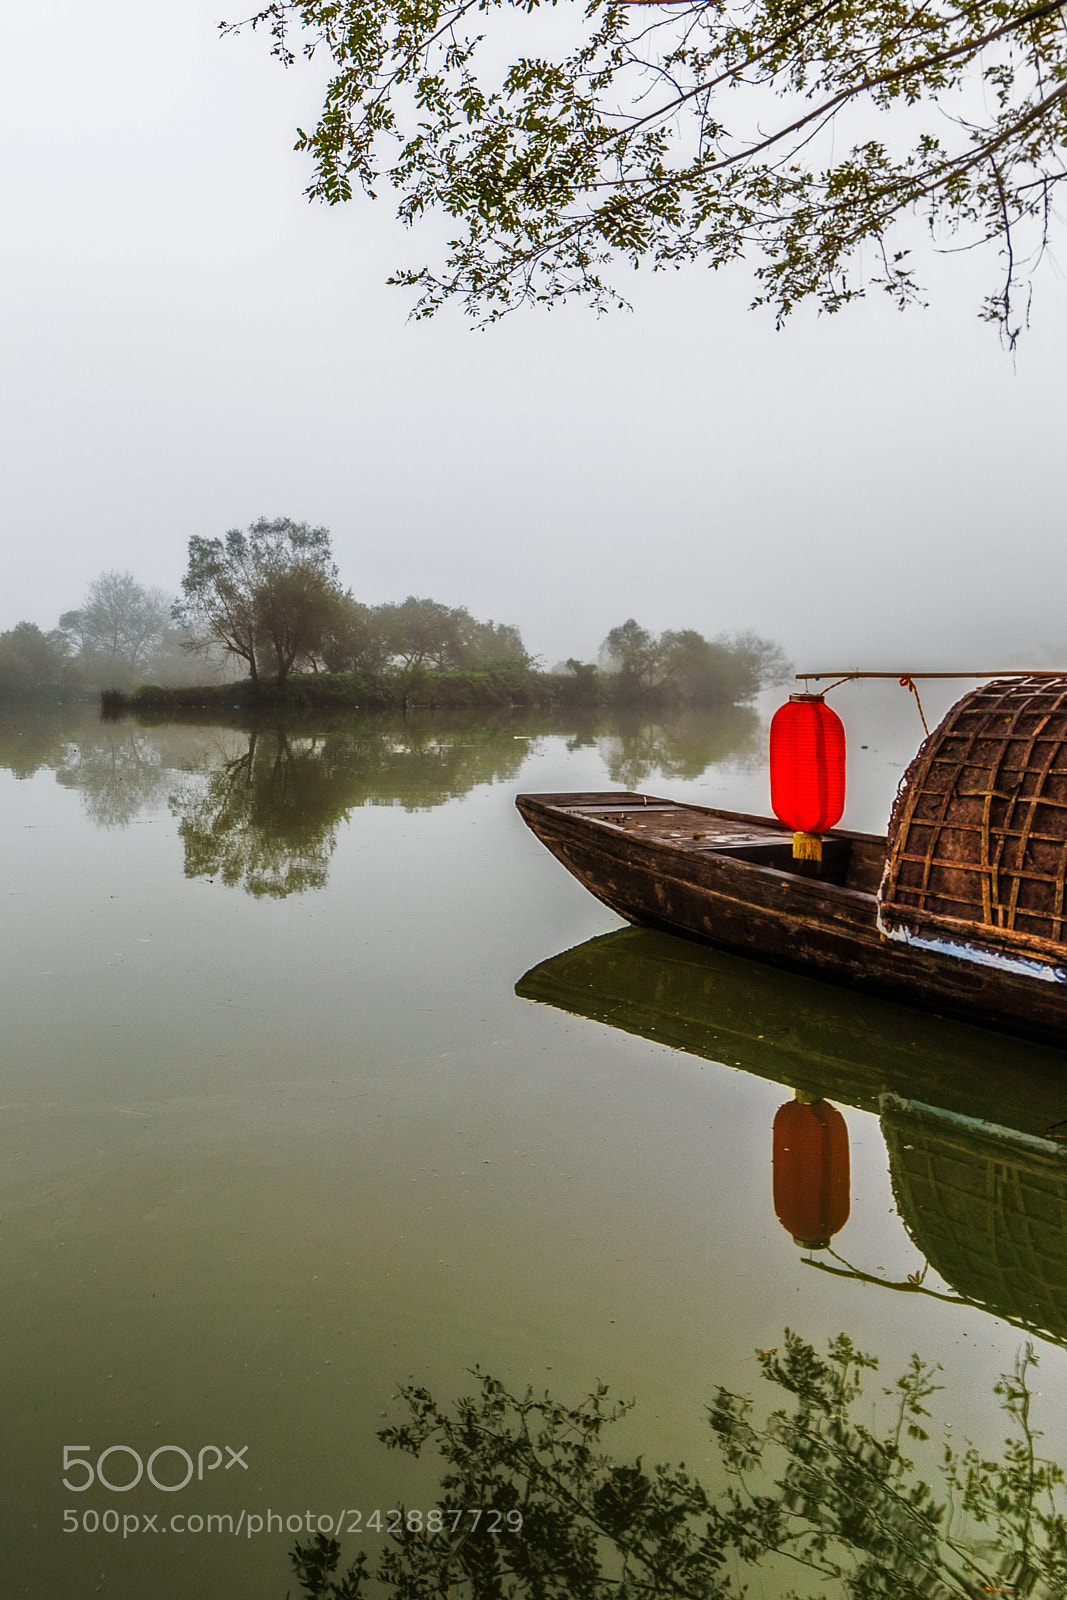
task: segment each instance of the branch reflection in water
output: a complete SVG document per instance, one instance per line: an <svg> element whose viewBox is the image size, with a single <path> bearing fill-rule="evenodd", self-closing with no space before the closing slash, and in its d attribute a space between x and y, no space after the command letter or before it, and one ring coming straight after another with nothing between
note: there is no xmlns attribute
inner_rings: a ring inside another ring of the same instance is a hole
<svg viewBox="0 0 1067 1600"><path fill-rule="evenodd" d="M387 1446L414 1457L435 1452L444 1467L434 1511L405 1512L376 1562L362 1550L340 1576L341 1544L321 1532L289 1557L305 1596L349 1600L391 1595L398 1600L637 1600L739 1600L757 1574L778 1583L773 1593L854 1600L950 1600L996 1593L1059 1600L1067 1590L1067 1525L1060 1507L1063 1469L1040 1454L1029 1380L1037 1358L1027 1345L995 1388L1011 1434L997 1460L953 1440L932 1414L940 1369L913 1357L908 1369L872 1403L862 1383L879 1365L841 1333L824 1356L787 1329L778 1347L756 1353L762 1372L775 1390L775 1408L759 1420L750 1398L719 1388L707 1413L723 1469L722 1486L711 1491L684 1464L647 1467L641 1458L619 1463L603 1447L602 1434L631 1409L598 1386L574 1405L544 1395L516 1394L476 1369L476 1393L443 1409L423 1387L401 1388L407 1418L377 1435Z"/></svg>

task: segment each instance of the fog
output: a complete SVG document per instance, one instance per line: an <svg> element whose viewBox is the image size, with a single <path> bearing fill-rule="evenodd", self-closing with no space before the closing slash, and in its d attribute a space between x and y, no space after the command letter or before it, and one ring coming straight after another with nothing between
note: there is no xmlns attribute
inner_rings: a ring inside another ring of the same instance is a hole
<svg viewBox="0 0 1067 1600"><path fill-rule="evenodd" d="M3 74L4 255L3 532L6 555L0 629L25 618L51 628L102 568L130 568L142 583L178 589L188 538L279 515L328 525L344 582L370 604L417 592L520 627L527 646L548 664L572 654L591 659L608 629L632 614L650 628L753 629L781 641L799 669L1048 666L1064 664L1061 401L1067 327L1062 274L1052 259L1037 274L1032 327L1013 360L976 313L995 266L989 256L932 255L916 235L930 307L901 315L878 296L831 319L805 308L778 334L768 313L747 310L754 286L747 269L618 276L634 310L599 319L579 305L517 314L481 333L455 309L428 323L408 323L409 293L384 285L390 269L431 257L438 233L410 234L395 221L389 196L330 210L302 198L311 169L292 149L294 129L318 108L316 73L280 68L260 38L219 39L215 5L146 7L142 0L56 1L44 26L28 7L6 17Z"/></svg>

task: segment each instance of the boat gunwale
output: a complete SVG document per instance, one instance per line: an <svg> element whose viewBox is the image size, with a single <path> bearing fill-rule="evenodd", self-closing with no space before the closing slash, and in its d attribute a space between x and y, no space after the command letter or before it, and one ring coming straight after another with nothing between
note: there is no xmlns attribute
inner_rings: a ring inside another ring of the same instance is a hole
<svg viewBox="0 0 1067 1600"><path fill-rule="evenodd" d="M682 811L693 811L705 815L751 824L762 829L791 837L791 830L779 822L757 814L741 813L705 806L697 802L668 800L658 796L635 794L632 790L619 793L619 800L632 799L634 804L618 804L619 811L636 812L653 807ZM588 822L605 822L609 819L584 810L574 797L561 792L521 793L516 796L515 803L518 809L530 808ZM888 836L838 828L824 832L824 839L839 839L879 846L885 850ZM614 791L605 791L598 798L607 799ZM712 846L705 848L704 854L715 853ZM588 792L591 800L594 792Z"/></svg>
<svg viewBox="0 0 1067 1600"><path fill-rule="evenodd" d="M821 878L791 872L733 854L729 846L706 845L698 848L679 840L612 829L609 820L599 815L584 814L561 803L562 797L519 794L515 802L522 815L530 808L586 834L589 825L604 825L603 842L686 860L706 863L716 871L727 868L727 879L766 881L768 886L795 893L806 912L811 915L812 903L834 902L841 909L850 906L864 914L862 920L874 932L878 894ZM649 796L649 804L659 807L667 804L679 811L695 811L705 815L756 825L761 830L788 837L788 831L761 817L680 802L664 802ZM884 847L884 838L848 830L830 830L823 837ZM625 812L639 812L641 805L619 806ZM745 904L750 897L738 894L734 898Z"/></svg>

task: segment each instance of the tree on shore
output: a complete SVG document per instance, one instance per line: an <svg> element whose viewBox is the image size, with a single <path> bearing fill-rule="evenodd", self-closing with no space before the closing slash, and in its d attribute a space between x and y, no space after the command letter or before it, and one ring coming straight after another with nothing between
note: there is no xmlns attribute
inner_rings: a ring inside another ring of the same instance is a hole
<svg viewBox="0 0 1067 1600"><path fill-rule="evenodd" d="M698 260L717 268L739 258L756 258L756 303L772 306L778 321L809 296L832 313L876 286L902 307L922 299L909 245L915 233L952 250L992 244L1001 261L981 311L1013 342L1026 311L1028 285L1047 244L1057 192L1067 175L1067 25L1061 0L934 0L910 8L892 0L637 0L593 0L549 41L537 0L427 0L415 8L398 0L268 0L247 20L222 29L263 28L286 66L300 53L326 60L330 74L320 120L296 140L314 164L309 194L333 204L392 185L408 225L437 208L454 230L443 263L399 272L391 280L419 291L415 315L430 315L451 298L490 321L518 305L578 296L600 310L624 302L606 274L614 263L667 269Z"/></svg>
<svg viewBox="0 0 1067 1600"><path fill-rule="evenodd" d="M246 535L239 530L230 530L223 540L195 535L189 539L187 572L182 581L184 599L174 605L174 619L191 631L192 647L203 652L215 644L247 665L253 686L259 688L258 621L255 600L256 571Z"/></svg>
<svg viewBox="0 0 1067 1600"><path fill-rule="evenodd" d="M601 658L607 671L615 676L620 697L631 700L647 694L661 686L663 680L663 652L659 641L655 638L632 617L609 632L601 647Z"/></svg>
<svg viewBox="0 0 1067 1600"><path fill-rule="evenodd" d="M645 699L679 698L699 702L737 704L752 700L761 688L783 680L790 669L779 646L750 632L707 639L694 629L667 630L655 637L632 617L609 632L601 648L601 661L615 683L615 698L627 703Z"/></svg>
<svg viewBox="0 0 1067 1600"><path fill-rule="evenodd" d="M273 664L278 688L282 687L297 661L314 657L331 625L342 597L336 579L336 569L326 570L315 563L302 559L287 566L283 564L266 576L259 598L259 625Z"/></svg>
<svg viewBox="0 0 1067 1600"><path fill-rule="evenodd" d="M450 607L436 601L411 595L399 603L388 603L375 608L373 616L384 646L387 658L403 667L442 671L475 669L507 660L525 663L529 660L518 629L511 625L479 621L464 607Z"/></svg>
<svg viewBox="0 0 1067 1600"><path fill-rule="evenodd" d="M61 632L46 634L33 623L22 621L13 628L0 634L0 700L15 700L54 697L62 698L77 694L81 686L78 673L70 654L69 644Z"/></svg>
<svg viewBox="0 0 1067 1600"><path fill-rule="evenodd" d="M338 601L328 627L324 633L313 666L319 663L330 673L382 673L389 655L377 619L377 609L357 601L350 593L345 593Z"/></svg>
<svg viewBox="0 0 1067 1600"><path fill-rule="evenodd" d="M375 608L375 621L385 648L387 660L405 669L427 669L446 670L457 666L460 652L460 632L457 613L440 602L412 595L398 603L387 603Z"/></svg>
<svg viewBox="0 0 1067 1600"><path fill-rule="evenodd" d="M794 668L779 645L758 635L753 630L745 630L732 635L721 634L715 642L729 649L752 688L741 698L752 698L760 689L787 682Z"/></svg>
<svg viewBox="0 0 1067 1600"><path fill-rule="evenodd" d="M89 680L125 688L142 675L162 645L171 619L171 602L161 589L143 587L129 571L106 570L90 583L81 607L66 612L59 618L59 629L77 655Z"/></svg>
<svg viewBox="0 0 1067 1600"><path fill-rule="evenodd" d="M246 663L253 686L258 691L263 671L272 667L280 689L299 658L312 655L320 648L344 600L333 561L328 529L286 519L260 519L244 530L230 529L223 539L194 536L189 540L187 572L181 583L184 597L174 608L174 617L191 631L192 647L204 650L216 644Z"/></svg>

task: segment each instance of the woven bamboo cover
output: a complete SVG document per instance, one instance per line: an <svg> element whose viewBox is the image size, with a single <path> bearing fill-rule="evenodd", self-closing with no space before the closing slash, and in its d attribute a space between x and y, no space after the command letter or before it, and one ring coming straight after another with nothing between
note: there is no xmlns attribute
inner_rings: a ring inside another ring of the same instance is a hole
<svg viewBox="0 0 1067 1600"><path fill-rule="evenodd" d="M925 742L906 773L890 821L886 874L881 891L882 919L886 927L971 936L1007 949L1061 956L1065 938L1065 875L1067 871L1067 675L1053 679L1023 678L995 681L966 695Z"/></svg>

